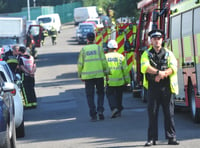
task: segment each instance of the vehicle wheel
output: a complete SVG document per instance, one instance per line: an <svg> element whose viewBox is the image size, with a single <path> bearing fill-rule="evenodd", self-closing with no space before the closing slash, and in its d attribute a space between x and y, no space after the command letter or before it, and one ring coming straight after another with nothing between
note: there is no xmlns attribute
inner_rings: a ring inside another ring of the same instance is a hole
<svg viewBox="0 0 200 148"><path fill-rule="evenodd" d="M10 140L11 148L16 148L16 132L15 128L13 128L12 135ZM14 126L12 127L15 127L15 123Z"/></svg>
<svg viewBox="0 0 200 148"><path fill-rule="evenodd" d="M130 90L133 91L134 87L134 72L132 68L131 71L130 76L131 80L130 85Z"/></svg>
<svg viewBox="0 0 200 148"><path fill-rule="evenodd" d="M188 95L190 107L190 110L192 118L195 123L200 123L200 109L198 108L196 108L195 95L194 89L192 84L191 81L188 85Z"/></svg>
<svg viewBox="0 0 200 148"><path fill-rule="evenodd" d="M3 148L10 148L11 146L9 135L9 127L7 125L6 136L6 140L4 146L3 144Z"/></svg>
<svg viewBox="0 0 200 148"><path fill-rule="evenodd" d="M16 137L19 138L26 136L25 135L24 121L24 118L23 120L19 127L17 128L16 129Z"/></svg>
<svg viewBox="0 0 200 148"><path fill-rule="evenodd" d="M142 87L141 97L143 102L147 102L147 98L148 96L147 92L148 92L146 88Z"/></svg>

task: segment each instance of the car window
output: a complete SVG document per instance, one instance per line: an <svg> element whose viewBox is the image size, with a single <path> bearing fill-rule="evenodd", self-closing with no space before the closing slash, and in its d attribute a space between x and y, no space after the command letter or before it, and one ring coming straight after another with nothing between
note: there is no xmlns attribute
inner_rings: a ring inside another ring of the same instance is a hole
<svg viewBox="0 0 200 148"><path fill-rule="evenodd" d="M81 28L81 31L84 32L93 32L94 31L93 28Z"/></svg>
<svg viewBox="0 0 200 148"><path fill-rule="evenodd" d="M4 82L7 82L6 78L3 72L1 70L0 72L0 76Z"/></svg>
<svg viewBox="0 0 200 148"><path fill-rule="evenodd" d="M44 18L40 18L39 17L38 22L42 23L40 22L44 23L48 23L51 22L51 18L50 17L46 17Z"/></svg>
<svg viewBox="0 0 200 148"><path fill-rule="evenodd" d="M17 42L17 38L2 38L1 37L0 42L1 47L2 45L6 45L17 44L18 40Z"/></svg>
<svg viewBox="0 0 200 148"><path fill-rule="evenodd" d="M6 72L11 80L12 81L14 81L14 79L11 71L8 66L9 65L3 65L4 68Z"/></svg>
<svg viewBox="0 0 200 148"><path fill-rule="evenodd" d="M38 26L31 26L30 33L34 36L35 36L39 35L40 29L39 31L40 27Z"/></svg>
<svg viewBox="0 0 200 148"><path fill-rule="evenodd" d="M83 28L93 28L93 26L91 25L82 25L80 26L81 30Z"/></svg>

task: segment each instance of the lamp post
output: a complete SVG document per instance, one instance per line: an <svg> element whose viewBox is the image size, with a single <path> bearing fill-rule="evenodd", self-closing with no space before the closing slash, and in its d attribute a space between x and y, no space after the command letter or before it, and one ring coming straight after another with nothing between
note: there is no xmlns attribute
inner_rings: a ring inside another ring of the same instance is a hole
<svg viewBox="0 0 200 148"><path fill-rule="evenodd" d="M33 0L33 6L36 7L36 0Z"/></svg>
<svg viewBox="0 0 200 148"><path fill-rule="evenodd" d="M27 0L27 6L28 16L28 20L30 20L30 0Z"/></svg>

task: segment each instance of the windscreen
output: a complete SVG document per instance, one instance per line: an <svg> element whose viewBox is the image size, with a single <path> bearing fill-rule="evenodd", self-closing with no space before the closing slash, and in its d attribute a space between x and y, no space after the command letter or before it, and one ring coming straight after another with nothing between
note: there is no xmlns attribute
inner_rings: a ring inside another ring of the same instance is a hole
<svg viewBox="0 0 200 148"><path fill-rule="evenodd" d="M80 26L80 31L83 32L94 32L94 28L90 25L83 25L85 26Z"/></svg>
<svg viewBox="0 0 200 148"><path fill-rule="evenodd" d="M30 30L30 33L34 36L35 36L39 35L40 29L40 27L36 26L32 26Z"/></svg>
<svg viewBox="0 0 200 148"><path fill-rule="evenodd" d="M39 18L38 21L40 23L49 23L53 20L49 17L44 17L46 18Z"/></svg>
<svg viewBox="0 0 200 148"><path fill-rule="evenodd" d="M17 38L0 38L0 47L3 45L8 45L15 44L19 43L17 41Z"/></svg>

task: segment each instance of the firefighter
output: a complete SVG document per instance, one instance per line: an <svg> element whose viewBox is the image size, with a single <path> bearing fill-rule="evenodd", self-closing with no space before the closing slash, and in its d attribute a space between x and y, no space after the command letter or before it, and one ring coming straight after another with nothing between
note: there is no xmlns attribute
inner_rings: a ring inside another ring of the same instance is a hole
<svg viewBox="0 0 200 148"><path fill-rule="evenodd" d="M97 112L98 114L99 120L104 120L104 113L103 115L104 109L104 76L108 74L109 72L108 66L103 49L99 46L94 43L95 38L95 34L93 32L89 32L87 35L88 45L87 45L81 49L78 60L78 77L82 79L85 83L85 88L87 100L89 108L89 112L91 119L91 121L97 121ZM97 89L98 102L96 106L95 104L94 96L95 88Z"/></svg>
<svg viewBox="0 0 200 148"><path fill-rule="evenodd" d="M108 52L106 55L106 57L110 71L111 74L106 78L106 95L108 99L109 105L112 112L111 118L113 118L121 116L121 112L123 109L122 101L123 93L123 86L130 83L130 78L126 61L125 57L121 54L117 52L118 45L116 41L114 40L110 40L108 43Z"/></svg>
<svg viewBox="0 0 200 148"><path fill-rule="evenodd" d="M143 86L148 89L148 116L149 120L148 125L148 139L145 145L146 146L156 145L156 141L158 140L158 118L159 106L161 105L163 109L165 130L165 136L168 141L168 145L177 145L180 143L176 139L176 135L174 119L174 100L173 102L174 96L178 93L177 72L177 62L175 57L173 53L167 49L161 46L163 41L162 36L164 35L163 31L157 29L149 32L150 37L152 46L142 54L141 61L141 71L144 75Z"/></svg>
<svg viewBox="0 0 200 148"><path fill-rule="evenodd" d="M29 49L30 54L35 58L36 58L36 54L37 52L35 48L36 48L36 46L35 42L34 37L31 32L30 29L27 34L27 40L26 47L30 48Z"/></svg>
<svg viewBox="0 0 200 148"><path fill-rule="evenodd" d="M57 31L55 28L55 27L52 26L51 31L50 29L51 34L50 32L51 35L52 45L56 45Z"/></svg>
<svg viewBox="0 0 200 148"><path fill-rule="evenodd" d="M6 56L4 60L5 61L6 61L9 66L11 70L14 75L19 72L18 65L18 54L19 46L18 45L14 45L11 50L12 50L11 54Z"/></svg>
<svg viewBox="0 0 200 148"><path fill-rule="evenodd" d="M45 38L48 37L48 30L44 28L42 28L41 42L42 46L45 45Z"/></svg>
<svg viewBox="0 0 200 148"><path fill-rule="evenodd" d="M35 108L37 105L37 100L34 88L35 86L35 80L34 76L36 69L36 65L34 61L34 58L26 52L26 48L24 46L20 46L19 51L19 67L21 72L22 82L22 92L24 99L26 109L27 108Z"/></svg>

